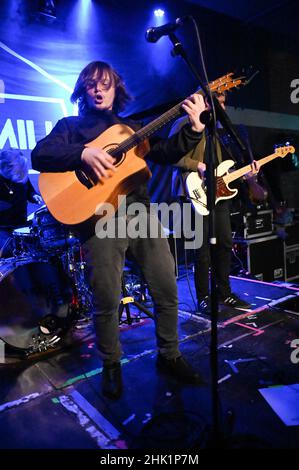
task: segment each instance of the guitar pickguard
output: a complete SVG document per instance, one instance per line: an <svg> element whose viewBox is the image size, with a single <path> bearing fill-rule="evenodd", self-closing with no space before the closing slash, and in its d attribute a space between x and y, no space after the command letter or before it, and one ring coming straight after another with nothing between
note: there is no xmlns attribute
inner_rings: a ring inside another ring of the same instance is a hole
<svg viewBox="0 0 299 470"><path fill-rule="evenodd" d="M235 191L237 190L231 190L225 183L223 179L223 177L217 177L216 184L216 197L219 198L228 198L232 197L236 194Z"/></svg>

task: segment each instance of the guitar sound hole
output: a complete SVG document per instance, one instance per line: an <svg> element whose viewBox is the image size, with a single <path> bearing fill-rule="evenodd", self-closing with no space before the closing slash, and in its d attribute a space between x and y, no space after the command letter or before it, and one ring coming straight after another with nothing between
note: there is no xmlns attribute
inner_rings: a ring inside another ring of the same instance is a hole
<svg viewBox="0 0 299 470"><path fill-rule="evenodd" d="M120 151L119 150L119 145L117 144L109 144L109 146L105 147L104 146L104 150L112 156L115 160L114 164L116 167L120 165L124 160L126 155L124 152Z"/></svg>

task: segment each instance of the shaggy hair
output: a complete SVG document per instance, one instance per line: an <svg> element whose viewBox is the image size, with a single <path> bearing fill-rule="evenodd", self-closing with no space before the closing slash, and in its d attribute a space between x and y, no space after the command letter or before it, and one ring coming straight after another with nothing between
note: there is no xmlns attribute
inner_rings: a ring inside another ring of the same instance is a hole
<svg viewBox="0 0 299 470"><path fill-rule="evenodd" d="M95 61L88 64L81 72L78 78L73 92L70 99L72 103L78 102L79 115L83 115L87 113L88 109L86 98L86 92L88 83L96 77L97 80L101 80L104 75L107 75L109 79L108 87L114 85L115 89L115 99L113 105L113 112L118 113L124 109L126 104L131 98L125 87L125 84L120 76L110 65L105 62L99 61Z"/></svg>

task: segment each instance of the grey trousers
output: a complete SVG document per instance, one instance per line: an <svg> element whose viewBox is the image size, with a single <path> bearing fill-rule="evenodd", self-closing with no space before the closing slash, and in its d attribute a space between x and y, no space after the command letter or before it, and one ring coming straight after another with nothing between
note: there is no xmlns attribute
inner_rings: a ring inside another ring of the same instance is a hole
<svg viewBox="0 0 299 470"><path fill-rule="evenodd" d="M120 236L118 229L114 237L99 238L95 235L88 239L83 246L85 259L89 268L91 286L93 290L95 306L94 317L94 324L99 352L105 364L119 361L122 353L119 337L119 328L118 309L121 296L121 282L126 252L128 248L140 266L154 303L155 327L158 349L161 355L169 359L179 357L177 324L178 318L178 304L174 262L169 246L157 217L144 212L138 222L140 226L147 227L143 236L136 237L127 233ZM136 229L136 217L126 215L121 217L115 218L123 229L129 229L127 225L133 222ZM159 233L157 237L150 236L150 228Z"/></svg>

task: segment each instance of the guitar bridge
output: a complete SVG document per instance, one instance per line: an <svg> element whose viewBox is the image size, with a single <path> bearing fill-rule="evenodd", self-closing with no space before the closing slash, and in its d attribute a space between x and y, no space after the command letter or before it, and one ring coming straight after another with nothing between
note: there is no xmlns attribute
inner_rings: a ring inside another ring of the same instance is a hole
<svg viewBox="0 0 299 470"><path fill-rule="evenodd" d="M75 172L76 176L80 182L82 184L88 188L89 189L90 189L94 186L95 186L94 182L89 178L83 170L76 170Z"/></svg>
<svg viewBox="0 0 299 470"><path fill-rule="evenodd" d="M194 196L195 196L196 200L200 199L200 194L198 190L196 188L193 192Z"/></svg>

